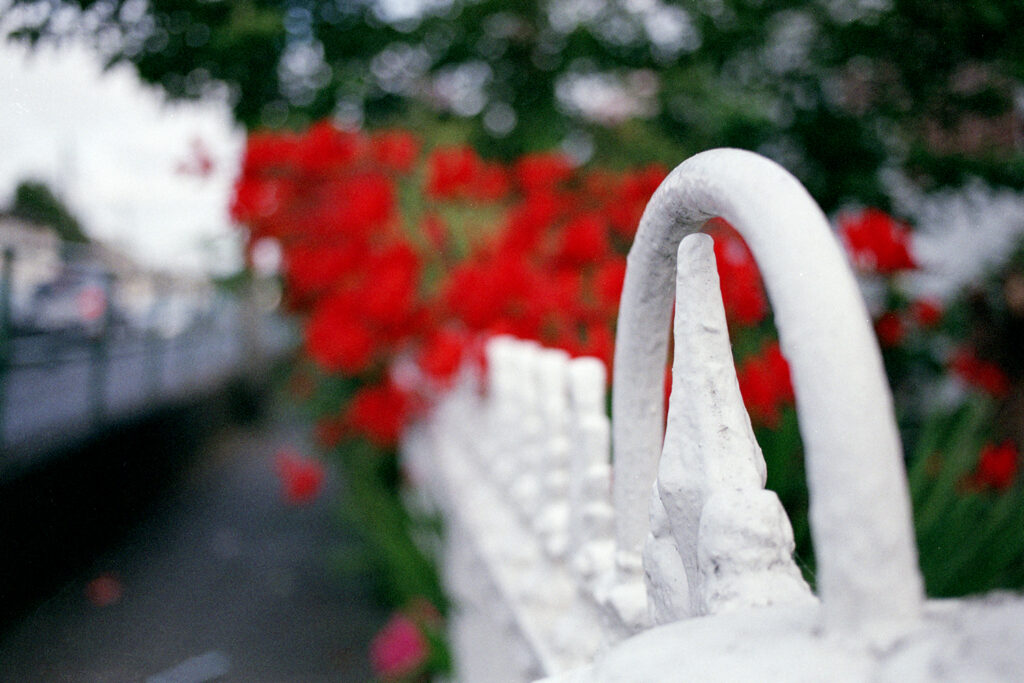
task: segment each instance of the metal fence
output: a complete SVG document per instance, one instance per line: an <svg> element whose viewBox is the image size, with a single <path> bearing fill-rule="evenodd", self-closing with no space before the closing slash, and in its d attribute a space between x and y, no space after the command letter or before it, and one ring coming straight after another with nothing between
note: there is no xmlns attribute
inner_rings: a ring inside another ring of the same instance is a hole
<svg viewBox="0 0 1024 683"><path fill-rule="evenodd" d="M292 344L293 334L285 321L273 312L274 283L253 281L243 288L245 296L218 287L206 279L149 272L108 251L87 246L56 243L52 245L4 248L0 265L0 449L6 461L43 444L65 442L166 404L218 388L231 378L251 375Z"/></svg>

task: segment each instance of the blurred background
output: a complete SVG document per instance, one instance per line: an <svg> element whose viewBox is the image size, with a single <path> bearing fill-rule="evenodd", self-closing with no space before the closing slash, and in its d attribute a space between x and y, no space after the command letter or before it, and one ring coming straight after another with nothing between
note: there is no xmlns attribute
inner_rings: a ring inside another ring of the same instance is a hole
<svg viewBox="0 0 1024 683"><path fill-rule="evenodd" d="M866 208L891 217L912 258L904 264L855 263L885 352L920 508L934 526L956 490L984 501L957 514L964 530L988 519L990 489L1019 491L1016 450L1004 450L988 489L965 475L993 443L1017 449L1024 438L1024 250L1024 44L1019 40L1024 4L1009 0L522 0L0 0L0 325L0 493L13 555L5 602L11 605L0 657L11 680L135 680L176 671L173 680L324 680L348 670L356 681L371 676L363 651L383 617L365 573L326 567L352 564L343 529L332 525L331 479L305 456L315 450L312 422L350 399L349 387L335 390L334 408L297 409L278 389L297 384L345 374L294 360L307 310L281 311L294 291L287 252L229 211L257 134L297 140L321 120L337 131L408 131L423 151L465 145L487 163L513 168L525 155L554 152L579 174L673 167L699 150L727 146L753 150L779 162L797 176L836 224L851 251ZM1023 560L1014 553L985 581L969 570L930 582L935 595L1024 584ZM787 412L775 429L758 426L771 473L773 452L800 452L794 417ZM248 608L188 612L182 601L224 605L262 602L289 627L257 628ZM172 634L199 620L210 622L202 637L155 638L149 651L128 638L124 623ZM798 527L806 497L798 467L773 482ZM280 650L279 662L248 662L267 636L284 631L306 644ZM419 182L395 201L408 216L431 208ZM194 576L210 576L211 593L143 591L149 584L195 586ZM966 452L948 477L934 476L938 452ZM177 518L199 499L211 512ZM1003 505L993 528L1016 524ZM83 634L110 628L106 646ZM286 552L282 538L312 534ZM259 511L247 527L239 516L248 505ZM220 597L225 584L245 588L233 598ZM1016 544L1020 530L988 539ZM459 211L492 211L469 200ZM179 569L153 574L161 561Z"/></svg>

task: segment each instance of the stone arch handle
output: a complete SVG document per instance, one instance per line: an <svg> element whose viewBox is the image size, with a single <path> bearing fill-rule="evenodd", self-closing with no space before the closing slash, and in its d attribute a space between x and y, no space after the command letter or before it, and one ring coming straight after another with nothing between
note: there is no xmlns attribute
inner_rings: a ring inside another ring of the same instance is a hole
<svg viewBox="0 0 1024 683"><path fill-rule="evenodd" d="M818 562L818 584L828 624L854 627L868 621L914 617L920 609L923 591L917 563L905 471L889 386L867 312L853 275L822 211L799 182L781 166L757 154L732 148L699 153L676 168L655 192L644 213L630 254L620 308L614 366L613 403L614 496L617 550L626 558L639 552L649 530L648 501L657 470L663 429L663 391L678 244L686 235L700 230L707 220L718 215L729 221L745 239L761 270L776 319L782 349L790 362L806 455L812 531Z"/></svg>

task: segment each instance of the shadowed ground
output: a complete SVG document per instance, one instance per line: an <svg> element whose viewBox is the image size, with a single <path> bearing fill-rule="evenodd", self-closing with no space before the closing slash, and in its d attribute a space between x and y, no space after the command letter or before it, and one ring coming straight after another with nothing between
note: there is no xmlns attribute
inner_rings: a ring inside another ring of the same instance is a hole
<svg viewBox="0 0 1024 683"><path fill-rule="evenodd" d="M276 417L257 427L230 427L208 441L197 468L116 546L0 636L0 681L154 681L233 681L283 683L294 681L365 681L371 678L366 655L368 641L387 616L373 602L366 582L342 579L328 568L329 556L353 547L330 517L337 486L331 481L316 503L300 507L284 504L273 468L273 453L282 446L304 447L304 434L298 421Z"/></svg>

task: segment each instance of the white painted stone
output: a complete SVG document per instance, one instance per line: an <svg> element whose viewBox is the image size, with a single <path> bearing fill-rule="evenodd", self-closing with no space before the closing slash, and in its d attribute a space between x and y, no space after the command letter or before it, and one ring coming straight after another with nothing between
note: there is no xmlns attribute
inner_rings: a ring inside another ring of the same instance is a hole
<svg viewBox="0 0 1024 683"><path fill-rule="evenodd" d="M909 524L909 503L890 397L869 321L847 266L819 209L790 175L770 161L733 149L698 155L673 171L649 204L630 255L619 326L614 403L615 462L611 472L603 368L595 359L568 360L506 336L487 344L488 388L482 399L472 369L467 367L430 416L403 434L403 465L430 494L421 504L441 511L448 525L443 558L446 579L457 600L452 629L460 680L644 681L686 680L815 681L1009 681L1024 672L1024 601L1016 596L924 603ZM739 395L710 243L706 236L687 236L712 216L723 215L744 235L762 269L794 380L805 446L822 601L813 598L792 560L792 529L774 492L764 490L765 465ZM673 388L662 445L662 388L674 269L677 277Z"/></svg>
<svg viewBox="0 0 1024 683"><path fill-rule="evenodd" d="M651 629L613 648L592 665L543 679L547 683L644 683L667 680L724 681L755 681L767 683L811 682L905 683L909 681L1006 683L1019 680L1024 669L1024 602L1017 596L994 596L979 600L929 602L921 615L900 637L880 647L865 638L853 638L846 634L821 631L821 608L814 605L791 605L752 609L681 621Z"/></svg>
<svg viewBox="0 0 1024 683"><path fill-rule="evenodd" d="M605 409L606 369L598 359L585 357L572 360L568 367L570 456L569 489L570 516L569 523L569 549L571 566L585 590L592 596L599 578L612 573L614 562L614 512L611 503L610 425Z"/></svg>
<svg viewBox="0 0 1024 683"><path fill-rule="evenodd" d="M767 604L793 597L804 598L811 595L791 557L794 545L790 523L775 494L762 491L766 477L765 463L743 403L736 376L711 239L705 235L688 235L679 243L675 322L675 342L672 393L656 490L685 571L691 603L677 618L713 613L720 609ZM665 620L672 609L670 604L659 604L661 592L651 596L653 612Z"/></svg>
<svg viewBox="0 0 1024 683"><path fill-rule="evenodd" d="M539 514L535 520L536 528L548 553L555 559L565 559L568 550L570 506L569 491L569 409L568 376L569 355L564 350L544 349L539 352L536 367L536 377L542 434L540 472L541 487L543 491Z"/></svg>
<svg viewBox="0 0 1024 683"><path fill-rule="evenodd" d="M673 298L671 285L679 242L714 216L724 217L743 235L761 269L779 330L781 347L791 364L811 492L811 523L819 561L818 580L828 622L837 628L857 629L874 620L908 619L919 611L923 592L916 556L901 448L880 353L853 276L822 212L796 179L776 163L747 151L722 149L696 155L676 168L656 191L644 213L629 257L618 326L613 402L614 493L619 551L638 553L649 531L647 497L658 470L663 415L661 386L667 353L668 327Z"/></svg>
<svg viewBox="0 0 1024 683"><path fill-rule="evenodd" d="M651 496L651 531L644 546L643 559L649 622L654 625L660 625L693 616L687 575L680 553L672 537L669 516L655 487Z"/></svg>

